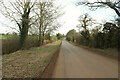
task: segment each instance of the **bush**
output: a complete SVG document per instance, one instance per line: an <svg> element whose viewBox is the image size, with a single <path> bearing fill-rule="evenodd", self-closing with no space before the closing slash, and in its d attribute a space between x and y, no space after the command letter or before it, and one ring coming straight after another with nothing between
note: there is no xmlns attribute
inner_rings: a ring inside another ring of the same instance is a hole
<svg viewBox="0 0 120 80"><path fill-rule="evenodd" d="M17 38L5 39L3 39L2 42L2 54L7 54L17 51L19 46L19 37L15 37ZM22 49L28 49L29 48L38 46L38 41L37 36L28 36L28 37L25 42L25 44L24 44Z"/></svg>
<svg viewBox="0 0 120 80"><path fill-rule="evenodd" d="M71 40L68 36L66 39L67 41L71 41Z"/></svg>
<svg viewBox="0 0 120 80"><path fill-rule="evenodd" d="M81 38L80 42L84 45L88 46L90 41L90 34L88 30L84 31L82 31L81 34L82 35Z"/></svg>
<svg viewBox="0 0 120 80"><path fill-rule="evenodd" d="M51 36L51 39L49 40L56 41L57 39L57 37L55 36Z"/></svg>
<svg viewBox="0 0 120 80"><path fill-rule="evenodd" d="M18 50L18 44L19 40L17 39L4 39L6 40L2 40L2 54L8 54L14 52Z"/></svg>
<svg viewBox="0 0 120 80"><path fill-rule="evenodd" d="M22 49L29 49L29 48L38 46L38 36L28 36L24 44Z"/></svg>

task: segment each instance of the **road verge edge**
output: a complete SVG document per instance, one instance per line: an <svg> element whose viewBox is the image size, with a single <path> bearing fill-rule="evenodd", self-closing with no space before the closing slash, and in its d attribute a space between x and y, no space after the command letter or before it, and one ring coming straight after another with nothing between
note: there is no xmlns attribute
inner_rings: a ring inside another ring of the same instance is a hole
<svg viewBox="0 0 120 80"><path fill-rule="evenodd" d="M58 58L61 47L62 41L61 42L57 51L55 52L47 65L42 74L40 77L41 78L52 78L53 72Z"/></svg>

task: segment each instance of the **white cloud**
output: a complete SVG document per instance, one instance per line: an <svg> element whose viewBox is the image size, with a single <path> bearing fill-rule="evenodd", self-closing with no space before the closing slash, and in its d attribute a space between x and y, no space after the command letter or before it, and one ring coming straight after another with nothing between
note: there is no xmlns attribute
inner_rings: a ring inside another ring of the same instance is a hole
<svg viewBox="0 0 120 80"><path fill-rule="evenodd" d="M78 18L82 13L83 15L83 10L81 9L80 11L80 8L75 6L72 4L72 6L69 2L69 4L66 4L64 9L65 13L59 20L61 22L65 22L59 30L60 33L66 34L69 30L74 29L75 29L77 24L78 24Z"/></svg>
<svg viewBox="0 0 120 80"><path fill-rule="evenodd" d="M115 18L113 17L117 14L114 12L115 11L109 8L102 8L95 11L90 11L87 7L83 6L79 6L79 7L74 5L73 2L73 0L68 1L68 0L62 2L66 2L63 4L66 5L65 11L66 13L62 18L61 16L61 20L65 21L66 22L59 30L60 33L66 34L69 30L74 29L76 29L76 25L80 22L78 22L78 17L83 14L86 13L87 13L98 22L100 23L104 21L104 22L106 21L110 21L110 20Z"/></svg>
<svg viewBox="0 0 120 80"><path fill-rule="evenodd" d="M78 24L78 17L84 13L87 12L95 19L100 22L105 20L109 20L113 18L112 17L117 13L113 12L115 11L111 9L100 9L96 11L92 12L89 11L86 7L80 6L75 6L74 2L75 4L75 1L73 0L59 0L56 2L59 6L59 4L62 4L64 7L63 11L65 11L65 13L59 20L60 23L66 22L61 26L63 27L59 28L58 32L66 34L69 30L74 29L76 29L76 25ZM6 31L9 32L13 31L12 30L12 29L4 27L6 26L2 24L1 23L2 23L13 26L15 27L16 26L7 19L0 14L1 17L0 22L1 22L0 24L0 33L6 33Z"/></svg>

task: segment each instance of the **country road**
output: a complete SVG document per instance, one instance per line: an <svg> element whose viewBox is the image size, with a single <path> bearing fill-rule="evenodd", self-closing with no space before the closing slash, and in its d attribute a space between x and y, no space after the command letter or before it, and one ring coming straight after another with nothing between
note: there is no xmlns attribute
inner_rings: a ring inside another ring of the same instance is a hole
<svg viewBox="0 0 120 80"><path fill-rule="evenodd" d="M118 61L104 56L98 54L87 50L73 45L64 40L63 41L61 47L61 48L57 62L55 68L54 72L52 77L55 78L118 78Z"/></svg>

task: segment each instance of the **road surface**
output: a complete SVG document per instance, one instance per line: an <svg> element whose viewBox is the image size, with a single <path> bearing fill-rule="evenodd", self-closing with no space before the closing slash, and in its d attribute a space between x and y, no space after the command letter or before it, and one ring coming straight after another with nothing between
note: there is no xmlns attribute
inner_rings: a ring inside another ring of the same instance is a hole
<svg viewBox="0 0 120 80"><path fill-rule="evenodd" d="M98 54L96 53L91 52L87 50L73 45L64 40L63 39L63 43L62 43L60 52L56 65L54 72L52 77L55 78L118 78L118 61Z"/></svg>

